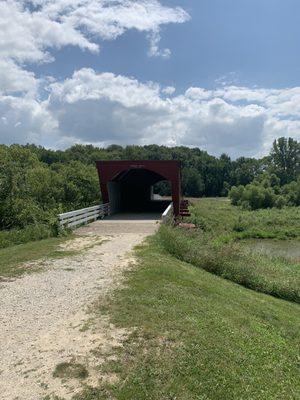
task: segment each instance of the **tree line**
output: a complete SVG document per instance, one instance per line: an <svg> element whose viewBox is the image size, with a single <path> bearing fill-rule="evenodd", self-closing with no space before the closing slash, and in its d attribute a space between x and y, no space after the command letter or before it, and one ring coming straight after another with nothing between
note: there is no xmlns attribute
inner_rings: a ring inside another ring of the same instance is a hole
<svg viewBox="0 0 300 400"><path fill-rule="evenodd" d="M268 156L260 159L242 157L232 160L226 153L217 158L198 148L189 148L181 146L171 147L154 145L140 146L126 146L112 145L105 148L101 148L90 145L75 145L65 150L53 150L31 144L23 145L0 146L0 230L21 229L32 225L43 224L50 226L55 226L58 213L97 204L101 201L98 178L95 164L95 160L124 160L128 159L139 160L180 160L182 167L182 187L183 195L193 197L208 196L227 196L232 187L241 188L236 190L242 192L241 187L246 187L254 182L264 181L260 177L265 176L264 185L268 176L276 176L276 187L280 188L286 185L299 186L299 144L296 140L281 138L274 142L272 150ZM161 194L169 194L169 186L164 181L155 188ZM235 197L234 203L239 204L247 200Z"/></svg>
<svg viewBox="0 0 300 400"><path fill-rule="evenodd" d="M251 209L270 208L274 207L281 208L285 206L300 206L300 143L292 139L281 138L274 141L273 146L269 155L266 159L266 166L261 173L254 177L253 181L245 185L232 186L229 193L229 196L233 205L241 206L246 209Z"/></svg>

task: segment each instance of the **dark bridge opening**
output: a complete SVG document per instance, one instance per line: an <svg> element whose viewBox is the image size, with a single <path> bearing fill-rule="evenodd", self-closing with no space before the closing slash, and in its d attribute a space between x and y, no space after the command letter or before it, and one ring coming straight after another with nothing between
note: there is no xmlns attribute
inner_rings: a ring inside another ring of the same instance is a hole
<svg viewBox="0 0 300 400"><path fill-rule="evenodd" d="M169 181L172 189L172 198L175 216L179 214L180 192L180 164L176 161L99 161L97 164L103 201L110 203L112 213L125 212L163 212L170 203L170 201L159 199L153 194L153 186L159 182L164 181Z"/></svg>

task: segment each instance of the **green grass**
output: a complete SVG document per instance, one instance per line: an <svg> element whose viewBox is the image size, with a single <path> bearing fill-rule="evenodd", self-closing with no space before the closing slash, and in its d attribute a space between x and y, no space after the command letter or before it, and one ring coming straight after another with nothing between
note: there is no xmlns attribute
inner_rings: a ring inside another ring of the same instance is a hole
<svg viewBox="0 0 300 400"><path fill-rule="evenodd" d="M236 207L231 206L227 200L201 199L191 208L192 214L190 221L194 222L198 228L194 231L166 226L162 226L159 231L160 240L165 249L180 260L185 261L210 272L252 289L284 299L300 303L300 266L298 262L282 256L276 256L276 243L272 255L251 251L251 247L245 245L248 239L260 237L271 237L282 238L295 237L292 242L294 246L300 246L298 232L300 225L300 208L287 208L283 210L278 209L254 211L244 211Z"/></svg>
<svg viewBox="0 0 300 400"><path fill-rule="evenodd" d="M190 221L194 223L206 232L214 235L225 241L236 239L260 238L281 239L300 238L300 207L288 207L281 209L276 208L252 211L243 210L242 208L231 205L228 199L224 199L203 198L192 202L191 211L192 215Z"/></svg>
<svg viewBox="0 0 300 400"><path fill-rule="evenodd" d="M106 307L114 324L119 327L127 328L131 333L119 353L119 360L117 367L109 362L103 365L103 372L118 373L119 383L109 385L104 383L97 388L88 388L73 398L77 400L115 399L122 400L168 400L172 399L189 400L234 400L300 399L299 363L300 323L300 309L299 305L256 292L214 275L175 258L163 248L157 234L145 245L138 247L139 265L126 275L126 284L115 293L114 297Z"/></svg>
<svg viewBox="0 0 300 400"><path fill-rule="evenodd" d="M64 362L57 364L53 373L53 377L57 378L66 379L84 379L88 377L88 372L86 368L81 364L80 364L73 361L71 362Z"/></svg>
<svg viewBox="0 0 300 400"><path fill-rule="evenodd" d="M27 272L32 272L38 269L35 267L25 267L23 264L27 262L43 259L61 258L75 254L77 252L71 251L59 251L57 247L71 237L56 237L37 241L8 247L0 250L0 279L3 278L14 277L19 276Z"/></svg>
<svg viewBox="0 0 300 400"><path fill-rule="evenodd" d="M191 233L179 228L175 228L162 226L159 231L159 237L162 244L166 250L179 259L190 263L198 267L249 288L284 299L300 303L300 265L278 257L272 257L262 254L255 254L245 248L239 243L232 242L228 243L218 242L218 238L213 238L200 232Z"/></svg>

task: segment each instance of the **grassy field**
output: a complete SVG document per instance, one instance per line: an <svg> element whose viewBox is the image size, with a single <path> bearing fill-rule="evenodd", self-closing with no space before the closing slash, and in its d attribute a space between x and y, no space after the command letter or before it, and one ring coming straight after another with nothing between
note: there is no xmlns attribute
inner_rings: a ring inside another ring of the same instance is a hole
<svg viewBox="0 0 300 400"><path fill-rule="evenodd" d="M157 235L137 250L139 266L127 273L125 286L117 291L114 297L106 307L113 323L120 327L127 327L131 333L123 348L118 350L118 360L111 361L99 366L100 372L117 374L119 381L112 385L104 384L96 388L88 388L73 399L80 400L112 399L127 400L168 400L172 399L189 400L228 400L235 399L244 400L296 399L300 398L299 364L300 322L300 305L285 301L248 289L179 260L166 251Z"/></svg>
<svg viewBox="0 0 300 400"><path fill-rule="evenodd" d="M162 227L159 232L160 239L166 250L178 258L222 277L228 279L252 289L291 301L300 302L300 266L299 261L288 258L284 258L280 252L276 256L276 240L279 247L282 239L287 240L297 249L300 245L300 208L277 209L254 211L244 211L240 208L231 206L227 200L201 199L194 204L191 208L192 215L190 220L196 224L197 229L192 231L180 228ZM275 238L273 243L272 254L251 251L251 246L247 246L248 240L254 238Z"/></svg>
<svg viewBox="0 0 300 400"><path fill-rule="evenodd" d="M48 259L65 257L74 254L74 252L66 251L59 251L58 246L71 238L70 237L59 237L46 239L8 247L0 250L0 278L16 277L28 272L32 272L37 270L37 267L33 266L27 267L29 266L23 263L26 263L40 259Z"/></svg>
<svg viewBox="0 0 300 400"><path fill-rule="evenodd" d="M191 211L192 215L189 221L193 222L205 232L211 233L224 241L235 239L262 238L283 239L300 238L300 207L289 207L281 209L274 208L251 211L244 210L240 207L232 206L227 198L201 198L203 199L192 200Z"/></svg>

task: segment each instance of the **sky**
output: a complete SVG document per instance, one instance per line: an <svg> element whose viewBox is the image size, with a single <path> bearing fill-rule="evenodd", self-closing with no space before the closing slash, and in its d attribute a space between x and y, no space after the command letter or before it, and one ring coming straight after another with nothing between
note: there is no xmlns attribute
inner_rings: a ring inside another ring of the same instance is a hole
<svg viewBox="0 0 300 400"><path fill-rule="evenodd" d="M300 0L12 0L0 1L0 144L33 143L56 149L68 147L76 143L104 146L111 144L145 144L182 145L201 148L215 155L226 153L235 158L240 156L259 157L267 154L274 139L284 135L300 140Z"/></svg>

